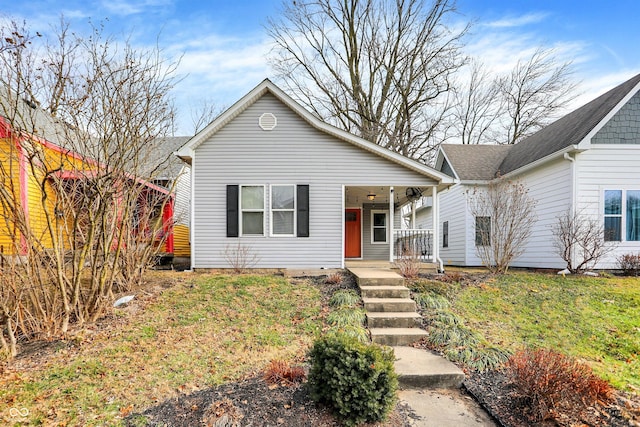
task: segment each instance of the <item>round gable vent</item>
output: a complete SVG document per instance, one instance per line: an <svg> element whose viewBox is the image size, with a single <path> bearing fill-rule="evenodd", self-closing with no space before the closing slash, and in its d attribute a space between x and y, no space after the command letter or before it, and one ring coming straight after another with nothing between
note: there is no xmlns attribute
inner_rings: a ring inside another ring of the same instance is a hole
<svg viewBox="0 0 640 427"><path fill-rule="evenodd" d="M259 118L259 125L263 130L268 131L273 130L277 125L277 119L275 115L271 113L263 113Z"/></svg>

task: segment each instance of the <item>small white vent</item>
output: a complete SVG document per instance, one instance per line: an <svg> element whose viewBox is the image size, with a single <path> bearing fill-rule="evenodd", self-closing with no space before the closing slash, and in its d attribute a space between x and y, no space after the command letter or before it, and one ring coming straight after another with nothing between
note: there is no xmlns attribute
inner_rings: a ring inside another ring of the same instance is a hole
<svg viewBox="0 0 640 427"><path fill-rule="evenodd" d="M275 115L271 113L263 113L259 118L259 125L263 130L268 131L273 130L277 125L277 119Z"/></svg>

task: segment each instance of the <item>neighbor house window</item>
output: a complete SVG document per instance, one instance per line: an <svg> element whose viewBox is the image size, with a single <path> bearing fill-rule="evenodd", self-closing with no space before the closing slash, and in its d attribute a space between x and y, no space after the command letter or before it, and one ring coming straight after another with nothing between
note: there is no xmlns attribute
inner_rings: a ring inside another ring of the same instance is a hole
<svg viewBox="0 0 640 427"><path fill-rule="evenodd" d="M241 189L240 205L241 215L241 235L264 235L264 186L259 186L242 186Z"/></svg>
<svg viewBox="0 0 640 427"><path fill-rule="evenodd" d="M371 232L372 240L371 238L372 243L387 243L388 229L388 216L386 211L371 211L371 225L372 229Z"/></svg>
<svg viewBox="0 0 640 427"><path fill-rule="evenodd" d="M444 221L443 224L442 230L443 236L442 247L444 248L448 248L449 233L448 226L448 221Z"/></svg>
<svg viewBox="0 0 640 427"><path fill-rule="evenodd" d="M623 234L623 230L626 230L625 237L625 241L640 241L640 190L605 190L604 195L604 237L605 241L622 241Z"/></svg>
<svg viewBox="0 0 640 427"><path fill-rule="evenodd" d="M271 185L271 235L280 235L293 236L295 228L296 198L296 185Z"/></svg>
<svg viewBox="0 0 640 427"><path fill-rule="evenodd" d="M491 217L481 216L476 217L475 238L475 242L476 246L491 246L490 232L491 234Z"/></svg>

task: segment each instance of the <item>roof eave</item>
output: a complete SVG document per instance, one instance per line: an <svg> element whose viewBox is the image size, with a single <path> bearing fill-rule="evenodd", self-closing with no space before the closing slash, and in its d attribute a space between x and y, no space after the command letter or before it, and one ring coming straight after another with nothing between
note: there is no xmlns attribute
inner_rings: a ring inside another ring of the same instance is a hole
<svg viewBox="0 0 640 427"><path fill-rule="evenodd" d="M519 168L500 176L504 178L510 178L522 174L538 167L543 164L555 159L563 157L565 153L577 153L582 152L587 150L588 148L580 147L580 144L576 144L564 148L564 149L555 152L531 163L529 163Z"/></svg>

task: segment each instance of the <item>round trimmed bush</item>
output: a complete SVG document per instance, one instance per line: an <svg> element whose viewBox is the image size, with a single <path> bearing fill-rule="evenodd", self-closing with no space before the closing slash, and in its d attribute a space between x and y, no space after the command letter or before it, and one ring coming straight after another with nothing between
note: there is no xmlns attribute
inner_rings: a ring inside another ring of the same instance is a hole
<svg viewBox="0 0 640 427"><path fill-rule="evenodd" d="M398 382L394 367L395 357L391 348L369 343L365 344L342 334L332 334L316 341L310 352L311 369L308 377L311 396L314 400L326 404L348 425L354 425L366 422L370 423L384 420L392 409L396 401L396 394Z"/></svg>

